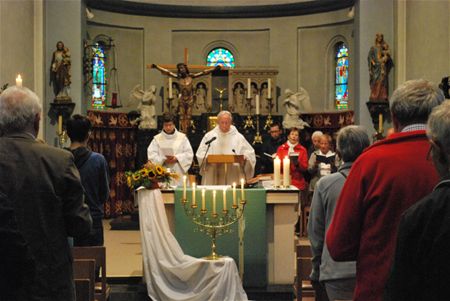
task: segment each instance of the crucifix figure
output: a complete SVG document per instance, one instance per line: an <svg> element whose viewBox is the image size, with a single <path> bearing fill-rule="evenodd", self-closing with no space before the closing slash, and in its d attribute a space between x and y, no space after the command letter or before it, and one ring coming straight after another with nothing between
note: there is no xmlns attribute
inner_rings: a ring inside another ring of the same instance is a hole
<svg viewBox="0 0 450 301"><path fill-rule="evenodd" d="M166 75L177 79L180 89L178 112L180 117L180 131L187 133L191 125L192 111L194 100L194 90L193 79L210 73L221 68L220 65L213 67L205 69L203 71L196 73L190 73L186 63L178 63L176 67L177 67L177 73L174 73L167 69L153 63L150 68L154 68L158 70L162 73Z"/></svg>

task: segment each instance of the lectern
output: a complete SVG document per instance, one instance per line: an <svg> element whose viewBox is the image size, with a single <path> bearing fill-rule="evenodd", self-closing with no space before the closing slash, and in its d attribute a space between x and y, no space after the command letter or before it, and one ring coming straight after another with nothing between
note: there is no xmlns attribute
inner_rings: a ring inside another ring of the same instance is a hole
<svg viewBox="0 0 450 301"><path fill-rule="evenodd" d="M224 168L225 180L225 185L228 185L227 177L228 171L228 164L239 163L240 165L242 176L244 177L245 173L243 171L244 155L221 154L209 154L207 158L207 163L210 164L223 164Z"/></svg>

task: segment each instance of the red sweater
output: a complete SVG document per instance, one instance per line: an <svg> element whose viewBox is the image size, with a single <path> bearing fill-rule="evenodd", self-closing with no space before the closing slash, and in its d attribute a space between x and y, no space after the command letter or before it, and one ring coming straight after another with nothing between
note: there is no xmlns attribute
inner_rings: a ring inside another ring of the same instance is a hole
<svg viewBox="0 0 450 301"><path fill-rule="evenodd" d="M393 134L388 138L376 143L367 149L354 163L338 200L333 219L326 236L326 242L330 253L333 259L341 261L357 260L357 281L353 300L360 301L382 301L383 293L390 269L395 248L398 223L403 212L413 204L431 192L438 181L438 176L431 162L426 159L429 146L424 130Z"/></svg>
<svg viewBox="0 0 450 301"><path fill-rule="evenodd" d="M291 161L290 167L291 183L296 187L301 190L306 190L307 184L303 176L302 172L306 171L308 167L308 160L307 151L302 145L298 144L294 148L294 152L299 154L298 157L298 164L296 165ZM282 162L285 156L288 156L289 146L286 142L279 147L277 151L277 155Z"/></svg>

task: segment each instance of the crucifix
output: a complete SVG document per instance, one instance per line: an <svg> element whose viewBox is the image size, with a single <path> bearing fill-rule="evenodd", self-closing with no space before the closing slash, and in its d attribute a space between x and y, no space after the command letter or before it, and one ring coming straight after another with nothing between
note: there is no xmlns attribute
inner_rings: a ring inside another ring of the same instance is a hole
<svg viewBox="0 0 450 301"><path fill-rule="evenodd" d="M178 113L180 117L180 131L184 133L188 132L191 125L192 114L192 110L194 99L194 90L193 79L210 73L221 68L221 66L212 67L191 65L189 67L202 70L201 72L195 73L190 73L188 67L188 51L185 47L184 54L184 63L179 63L176 65L160 65L152 64L147 66L148 69L154 68L158 70L163 74L178 80L180 90L180 94L175 96L179 99L178 109ZM176 68L178 73L171 72L170 69L175 69ZM170 86L169 88L170 92L172 90Z"/></svg>

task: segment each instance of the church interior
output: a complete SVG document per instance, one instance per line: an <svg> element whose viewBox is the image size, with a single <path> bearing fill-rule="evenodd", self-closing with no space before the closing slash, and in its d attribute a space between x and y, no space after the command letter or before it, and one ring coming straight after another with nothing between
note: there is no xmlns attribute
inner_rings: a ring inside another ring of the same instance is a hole
<svg viewBox="0 0 450 301"><path fill-rule="evenodd" d="M138 196L127 185L126 172L138 169L147 162L147 147L163 127L163 113L170 112L176 116L176 128L187 135L195 155L205 134L217 125L217 114L224 110L231 112L233 124L256 151L256 172L247 178L257 179L262 144L269 138L270 125L275 122L286 128L300 127L300 142L306 148L311 147L313 131L322 131L334 138L338 130L348 125L362 125L373 141L384 139L392 126L387 99L372 99L369 50L376 44L377 34L382 33L391 64L386 73L386 92L389 97L400 84L413 79L425 79L438 84L450 73L450 0L423 1L419 0L262 0L242 1L192 0L188 2L177 0L1 0L0 8L0 87L14 86L20 74L23 85L36 93L42 102L43 111L38 138L48 144L60 148L67 147L70 141L65 132L65 121L73 114L87 115L94 124L89 146L106 157L111 178L110 195L104 206L104 218L107 282L110 288L109 300L151 300L147 294L139 220ZM217 249L235 260L247 297L252 300L316 300L311 287L302 288L302 277L308 277L310 266L309 242L306 234L307 212L301 212L300 230L294 230L297 219L299 195L298 190L264 188L257 185L254 191L246 186L245 247L237 248L245 242L239 235L242 225L234 224L232 235L218 236ZM180 188L161 191L169 226L186 254L200 258L210 251L210 237L195 231L193 224L184 213ZM52 87L52 63L60 40L67 49L70 62L70 80L65 97L58 97ZM183 85L177 76L179 62L183 64L193 76L190 86L189 104L183 108ZM201 164L195 159L189 169L190 182L200 182ZM267 200L257 205L250 201L251 195Z"/></svg>

